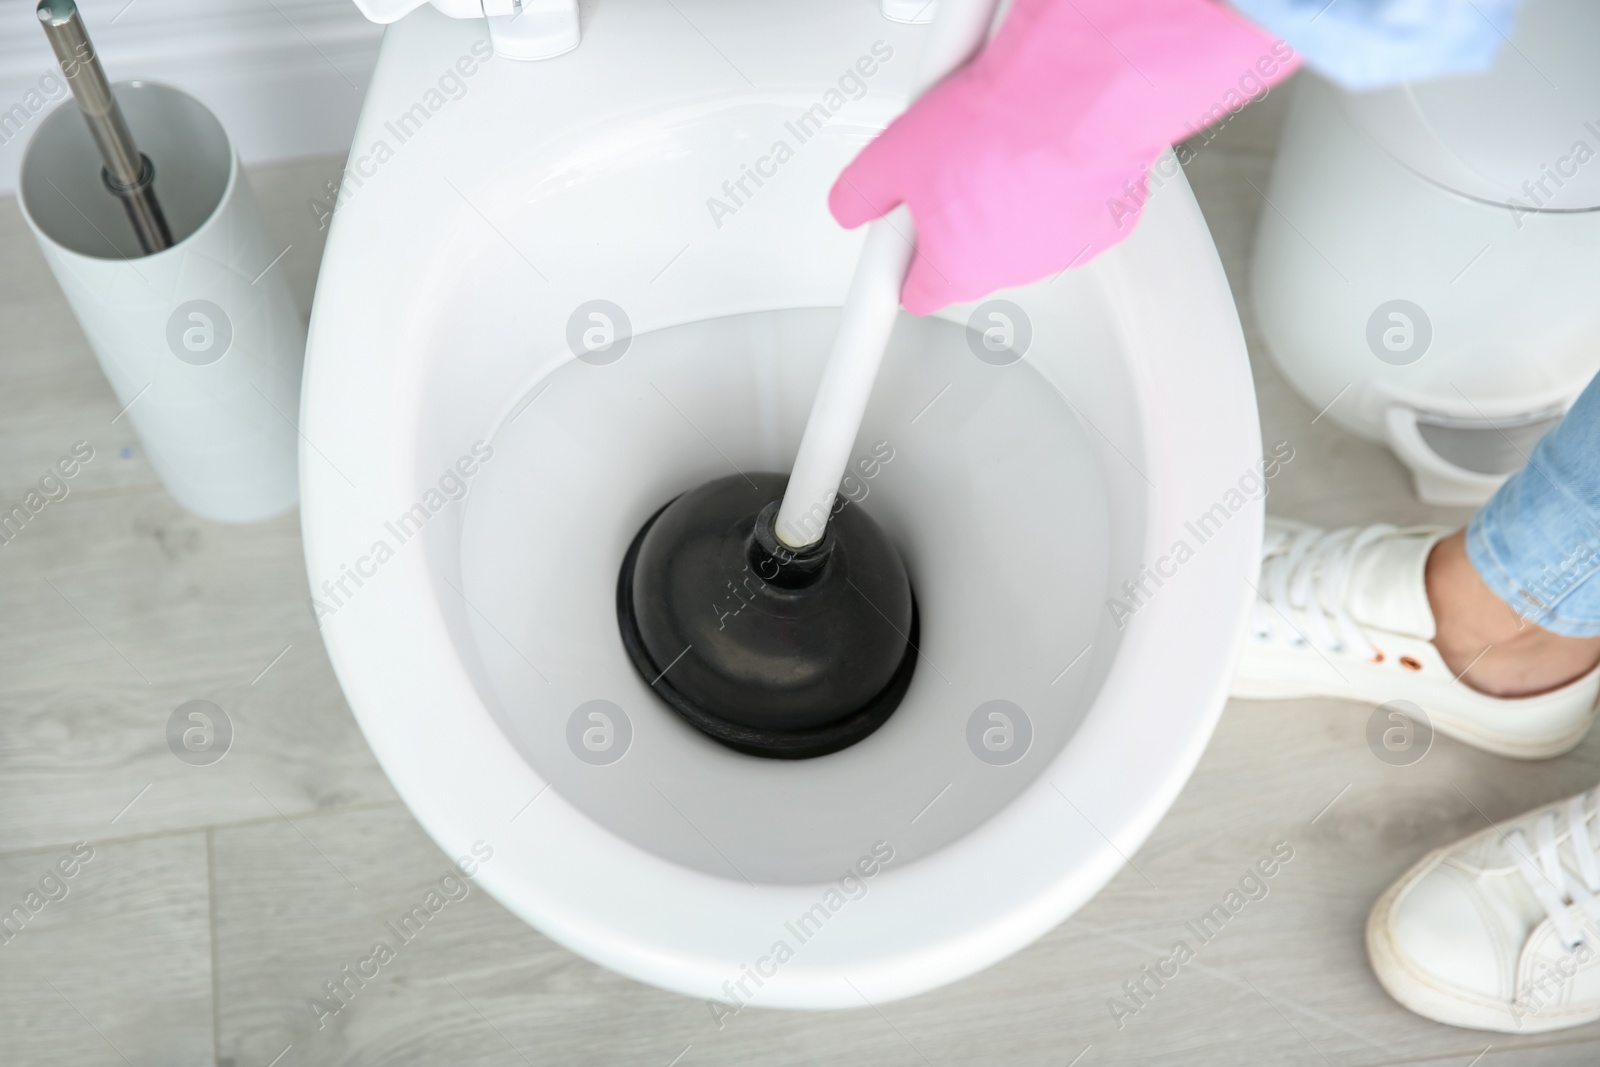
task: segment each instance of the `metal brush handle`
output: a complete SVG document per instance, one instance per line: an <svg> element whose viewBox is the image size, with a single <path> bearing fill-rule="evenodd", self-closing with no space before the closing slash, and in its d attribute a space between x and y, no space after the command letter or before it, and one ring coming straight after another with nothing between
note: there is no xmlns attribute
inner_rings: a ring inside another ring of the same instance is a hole
<svg viewBox="0 0 1600 1067"><path fill-rule="evenodd" d="M148 254L164 250L173 244L170 231L153 189L154 170L148 159L139 153L73 0L39 0L36 13L104 162L107 186L122 200L144 253Z"/></svg>

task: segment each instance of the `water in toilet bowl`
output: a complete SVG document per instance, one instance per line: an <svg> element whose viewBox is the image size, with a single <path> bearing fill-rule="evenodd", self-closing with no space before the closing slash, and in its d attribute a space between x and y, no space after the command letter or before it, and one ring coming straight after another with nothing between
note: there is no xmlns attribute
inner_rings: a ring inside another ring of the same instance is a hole
<svg viewBox="0 0 1600 1067"><path fill-rule="evenodd" d="M605 366L571 359L530 386L492 436L493 459L476 476L460 520L460 653L483 698L520 754L576 808L636 846L715 875L758 882L798 883L832 879L883 840L903 864L952 842L1002 810L1068 740L1092 698L1105 646L1069 672L1060 670L1104 628L1110 522L1102 460L1063 396L1027 360L999 368L975 358L962 327L937 319L901 318L841 494L887 529L912 575L922 613L921 659L905 702L881 729L848 750L794 764L740 755L701 735L675 716L629 666L618 635L612 595L620 559L641 522L679 492L740 470L785 470L792 462L838 310L802 309L736 315L634 336L625 359ZM706 612L736 613L738 574L706 593Z"/></svg>

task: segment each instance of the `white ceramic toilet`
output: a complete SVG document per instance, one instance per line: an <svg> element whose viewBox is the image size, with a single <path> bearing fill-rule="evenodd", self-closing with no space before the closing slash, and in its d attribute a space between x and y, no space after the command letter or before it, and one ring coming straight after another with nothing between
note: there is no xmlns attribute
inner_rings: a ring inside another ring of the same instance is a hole
<svg viewBox="0 0 1600 1067"><path fill-rule="evenodd" d="M586 8L577 49L536 63L493 56L483 21L418 9L386 34L329 237L311 325L301 420L304 533L316 615L342 685L373 750L416 817L450 856L493 849L475 877L504 906L570 949L632 978L726 1005L834 1009L911 995L966 976L1037 939L1104 887L1170 806L1206 744L1225 698L1259 551L1261 445L1242 335L1222 270L1197 206L1173 163L1134 237L1087 268L898 326L842 493L889 531L910 569L921 611L920 660L905 701L883 727L850 749L794 762L738 755L685 725L631 668L617 631L617 567L640 523L677 493L723 474L789 469L861 242L827 216L825 193L840 168L902 107L926 27L888 20L872 0L701 4L606 0ZM737 612L736 575L706 611Z"/></svg>

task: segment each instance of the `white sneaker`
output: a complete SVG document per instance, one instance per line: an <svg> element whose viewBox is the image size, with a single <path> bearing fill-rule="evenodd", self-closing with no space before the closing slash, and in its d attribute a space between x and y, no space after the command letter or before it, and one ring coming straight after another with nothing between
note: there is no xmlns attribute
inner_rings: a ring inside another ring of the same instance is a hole
<svg viewBox="0 0 1600 1067"><path fill-rule="evenodd" d="M1435 730L1499 755L1528 759L1551 758L1576 746L1590 727L1600 686L1600 667L1558 689L1530 697L1502 698L1478 692L1452 674L1431 642L1436 628L1425 587L1424 568L1432 546L1450 531L1442 527L1397 528L1386 525L1328 530L1268 517L1252 630L1232 686L1233 697L1256 699L1336 697L1377 705L1404 699L1423 709Z"/></svg>
<svg viewBox="0 0 1600 1067"><path fill-rule="evenodd" d="M1600 789L1545 806L1433 852L1392 885L1375 904L1367 925L1367 951L1379 982L1402 1005L1423 1016L1449 1025L1488 1030L1531 1033L1561 1029L1600 1019L1600 875L1600 819L1596 812Z"/></svg>

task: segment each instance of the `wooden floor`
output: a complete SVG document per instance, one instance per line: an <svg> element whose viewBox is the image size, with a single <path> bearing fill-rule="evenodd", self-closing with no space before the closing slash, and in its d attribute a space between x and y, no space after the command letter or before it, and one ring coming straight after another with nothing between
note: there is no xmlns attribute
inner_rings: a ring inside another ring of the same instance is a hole
<svg viewBox="0 0 1600 1067"><path fill-rule="evenodd" d="M1419 1019L1390 1002L1371 977L1360 940L1367 908L1382 887L1425 852L1496 819L1600 781L1600 735L1560 760L1528 765L1492 758L1442 739L1421 763L1399 769L1376 760L1362 739L1367 708L1330 701L1231 705L1195 777L1135 860L1086 908L1025 951L955 986L882 1008L807 1015L749 1009L718 1029L704 1004L621 979L555 946L477 891L451 906L335 1016L319 1019L307 1006L444 872L447 861L398 802L349 715L308 612L297 514L253 528L218 527L182 512L161 489L23 225L14 200L0 204L0 501L13 501L79 439L96 450L64 501L50 504L0 555L0 909L20 902L80 840L94 855L14 939L0 946L0 1062L8 1065L290 1067L305 1065L725 1064L1022 1065L1550 1065L1600 1062L1600 1025L1529 1040L1450 1029ZM1243 283L1253 231L1282 110L1278 91L1228 125L1187 168L1236 288L1255 363L1266 442L1291 441L1297 457L1273 483L1272 511L1326 523L1464 519L1417 503L1399 466L1384 450L1346 435L1287 389L1260 352ZM1134 1015L1114 1021L1107 1003L1280 841L1294 853L1269 888ZM326 160L254 170L298 297L308 306L321 246L308 202L339 166ZM223 706L238 732L230 755L209 768L178 762L164 740L169 713L192 698Z"/></svg>

